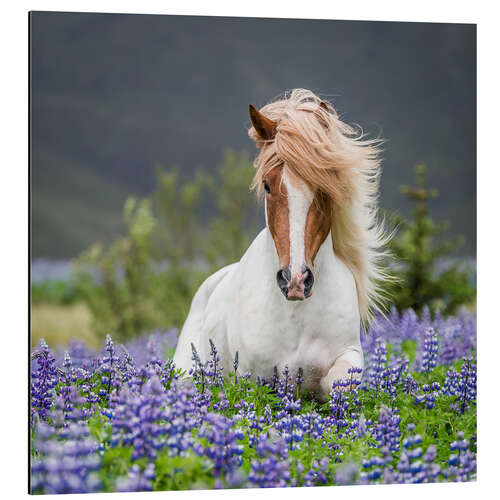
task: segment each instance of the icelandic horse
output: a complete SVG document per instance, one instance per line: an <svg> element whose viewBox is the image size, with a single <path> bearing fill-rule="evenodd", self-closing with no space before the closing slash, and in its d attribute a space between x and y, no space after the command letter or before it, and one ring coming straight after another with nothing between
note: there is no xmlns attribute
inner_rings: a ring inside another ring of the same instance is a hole
<svg viewBox="0 0 500 500"><path fill-rule="evenodd" d="M239 262L224 267L206 279L194 296L189 313L181 332L174 358L175 365L187 371L192 367L192 343L203 362L209 358L209 338L214 342L226 374L232 368L234 356L238 352L240 370L269 380L276 366L281 371L286 364L292 373L302 368L304 388L321 400L326 400L335 380L349 378L348 371L351 367L363 368L363 356L360 340L362 328L379 308L381 293L379 286L388 278L379 264L386 238L381 224L377 223L377 201L380 169L378 139L367 140L353 128L340 120L333 106L306 89L296 89L258 110L251 104L249 110L252 126L248 132L260 151L254 162L256 173L252 185L264 199L266 227L259 233Z"/></svg>

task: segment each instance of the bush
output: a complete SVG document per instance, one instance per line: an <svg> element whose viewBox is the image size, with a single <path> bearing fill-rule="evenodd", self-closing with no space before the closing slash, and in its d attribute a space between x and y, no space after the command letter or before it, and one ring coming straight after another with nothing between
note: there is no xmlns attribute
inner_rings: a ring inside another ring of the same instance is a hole
<svg viewBox="0 0 500 500"><path fill-rule="evenodd" d="M426 305L432 310L439 310L446 314L453 314L461 305L471 303L475 298L476 290L473 283L472 270L456 264L449 265L444 271L439 271L437 265L441 259L454 255L463 243L462 237L446 241L443 234L448 227L447 223L436 223L429 214L428 201L438 196L437 190L426 188L426 167L422 164L416 166L417 187L402 186L401 190L404 196L415 203L410 220L394 214L389 217L395 227L396 235L391 241L390 250L396 261L395 273L398 280L390 294L395 305L400 311L410 307L420 314Z"/></svg>
<svg viewBox="0 0 500 500"><path fill-rule="evenodd" d="M177 169L166 171L159 168L157 172L157 188L151 199L137 200L131 197L123 207L126 235L116 239L107 249L96 243L74 262L74 281L78 295L87 303L94 317L93 326L100 335L111 332L119 339L126 339L147 331L175 326L181 327L188 313L192 297L204 279L217 268L239 260L251 241L256 205L249 192L253 167L247 154L227 151L214 177L210 179L199 170L192 180L183 180ZM204 196L215 200L213 217L207 217L203 204Z"/></svg>
<svg viewBox="0 0 500 500"><path fill-rule="evenodd" d="M76 290L72 283L60 280L46 280L38 283L31 283L31 299L33 303L59 304L66 305L74 304L78 298Z"/></svg>

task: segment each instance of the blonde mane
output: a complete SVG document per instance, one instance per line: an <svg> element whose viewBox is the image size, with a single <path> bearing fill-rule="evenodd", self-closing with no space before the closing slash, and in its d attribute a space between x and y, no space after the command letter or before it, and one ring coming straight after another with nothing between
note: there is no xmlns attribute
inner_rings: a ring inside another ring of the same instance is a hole
<svg viewBox="0 0 500 500"><path fill-rule="evenodd" d="M353 274L356 283L360 315L364 326L371 320L374 311L379 311L384 298L379 284L390 279L380 264L381 259L385 254L382 248L387 241L383 226L377 219L380 167L379 154L381 141L376 139L366 140L363 135L339 119L332 105L322 100L311 91L303 89L295 89L260 109L261 113L277 123L276 134L271 141L263 141L252 126L249 130L249 135L257 144L260 151L254 163L256 171L252 186L262 193L262 181L271 169L284 164L290 174L303 180L314 190L318 190L326 196L328 210L332 211L331 235L334 252L349 268Z"/></svg>

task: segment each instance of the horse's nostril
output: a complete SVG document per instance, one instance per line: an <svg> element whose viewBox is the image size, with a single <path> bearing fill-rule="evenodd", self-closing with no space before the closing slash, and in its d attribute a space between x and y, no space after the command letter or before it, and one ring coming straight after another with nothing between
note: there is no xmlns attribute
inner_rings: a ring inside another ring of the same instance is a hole
<svg viewBox="0 0 500 500"><path fill-rule="evenodd" d="M277 283L280 289L285 296L286 298L288 295L288 284L291 278L291 274L289 269L287 268L281 268L277 273L276 280L277 278Z"/></svg>
<svg viewBox="0 0 500 500"><path fill-rule="evenodd" d="M312 272L310 268L306 267L304 283L305 295L309 295L310 292L314 283L314 277Z"/></svg>

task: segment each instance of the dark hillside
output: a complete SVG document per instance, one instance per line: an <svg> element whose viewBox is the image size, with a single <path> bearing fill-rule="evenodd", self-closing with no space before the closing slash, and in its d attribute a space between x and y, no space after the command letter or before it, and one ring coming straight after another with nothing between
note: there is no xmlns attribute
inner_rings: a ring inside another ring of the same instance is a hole
<svg viewBox="0 0 500 500"><path fill-rule="evenodd" d="M32 13L33 137L33 256L72 257L96 239L107 239L120 229L120 210L127 194L147 194L153 189L155 164L178 165L189 176L196 168L215 169L225 148L254 150L246 134L248 102L260 105L283 90L295 87L307 87L332 99L343 119L361 124L366 131L387 138L382 185L382 204L385 208L406 210L398 185L412 182L414 164L423 160L429 166L429 184L436 186L442 194L433 207L435 217L450 219L454 231L467 236L467 253L475 255L476 207L476 27L471 25L251 19L132 15Z"/></svg>

